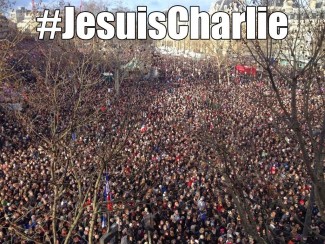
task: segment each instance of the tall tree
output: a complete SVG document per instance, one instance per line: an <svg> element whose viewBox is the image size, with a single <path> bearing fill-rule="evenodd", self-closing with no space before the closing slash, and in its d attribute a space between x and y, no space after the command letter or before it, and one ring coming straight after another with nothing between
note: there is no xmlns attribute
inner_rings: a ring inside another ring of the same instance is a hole
<svg viewBox="0 0 325 244"><path fill-rule="evenodd" d="M254 60L265 70L268 79L266 85L270 88L271 96L275 97L279 108L278 110L273 109L274 114L278 116L281 114L289 127L292 129L301 151L304 165L313 184L317 204L324 219L325 207L325 188L323 187L325 183L322 169L324 164L325 136L325 111L324 82L323 64L325 59L324 44L325 31L324 10L320 8L319 9L311 8L301 2L300 7L289 13L291 17L289 24L289 35L283 40L273 40L269 38L264 41L245 41L246 46ZM285 68L280 64L286 63Z"/></svg>

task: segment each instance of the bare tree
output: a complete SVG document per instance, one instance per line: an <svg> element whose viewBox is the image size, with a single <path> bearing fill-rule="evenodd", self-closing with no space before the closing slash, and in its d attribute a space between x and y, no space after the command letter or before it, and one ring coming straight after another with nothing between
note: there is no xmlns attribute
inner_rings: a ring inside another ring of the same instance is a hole
<svg viewBox="0 0 325 244"><path fill-rule="evenodd" d="M21 73L14 72L16 67L19 63L23 61L26 56L30 51L31 50L26 50L20 55L18 51L19 49L17 46L24 40L25 36L21 33L17 32L16 30L12 28L8 28L8 33L5 39L0 40L0 50L1 54L0 61L0 85L4 82L9 80L12 81L18 80L19 75L21 75ZM20 56L17 60L16 62L12 63L12 58L16 56Z"/></svg>
<svg viewBox="0 0 325 244"><path fill-rule="evenodd" d="M97 52L80 53L74 41L63 44L57 41L39 46L41 57L45 62L37 62L33 70L37 82L28 85L23 83L26 95L26 99L23 112L16 112L15 117L32 138L33 142L41 150L40 157L44 158L43 166L49 171L46 175L47 187L49 198L42 200L44 205L35 207L24 213L19 213L19 217L10 222L10 231L24 240L30 240L40 243L47 241L54 243L61 242L68 243L74 235L81 221L88 221L90 225L88 242L93 244L94 238L93 233L98 215L98 209L102 211L102 207L105 201L101 199L103 183L103 174L108 169L114 169L120 162L118 157L130 133L141 119L137 107L139 103L137 94L130 94L129 98L122 104L120 100L118 104L119 111L123 111L123 117L116 111L116 105L112 105L113 95L107 91L107 85L102 79L97 56ZM46 232L44 240L36 233L24 233L24 228L18 224L20 220L27 217L30 211L37 212L38 223L37 230ZM38 176L31 176L31 181L39 183ZM46 231L48 222L42 222L42 218L50 222L51 229Z"/></svg>
<svg viewBox="0 0 325 244"><path fill-rule="evenodd" d="M106 3L101 0L102 1L85 1L83 4L82 11L88 11L96 15L102 11L107 11L108 7L107 3Z"/></svg>
<svg viewBox="0 0 325 244"><path fill-rule="evenodd" d="M270 97L275 96L279 110L273 109L275 115L282 114L287 124L293 131L301 151L304 165L313 184L313 191L315 194L317 205L324 219L325 203L324 174L322 170L324 166L325 120L325 108L323 64L325 59L324 52L324 38L325 32L324 11L320 8L310 7L303 1L299 1L299 7L290 12L289 33L287 37L283 40L278 41L270 39L263 41L245 41L246 47L259 65L264 69L267 75L267 85L269 86L271 93ZM280 64L286 63L285 67Z"/></svg>
<svg viewBox="0 0 325 244"><path fill-rule="evenodd" d="M273 235L269 227L269 216L271 213L271 206L276 203L275 192L271 189L264 188L262 193L256 192L257 196L251 196L256 185L262 188L261 179L263 176L259 167L252 162L248 161L249 155L255 155L255 143L249 141L251 136L256 131L252 128L254 125L254 118L261 115L253 109L248 110L246 113L242 113L242 108L234 106L237 100L242 100L249 96L243 93L244 88L237 87L234 85L228 85L224 83L215 83L214 86L209 87L208 98L209 96L208 113L208 121L202 121L202 130L197 133L202 144L210 153L211 166L221 178L220 187L226 194L230 195L233 202L240 217L240 221L246 233L258 243L273 243L277 237ZM278 242L283 243L279 238Z"/></svg>
<svg viewBox="0 0 325 244"><path fill-rule="evenodd" d="M273 234L270 224L271 205L275 204L288 210L288 207L279 196L275 189L263 189L263 202L258 203L260 216L260 220L256 221L257 216L249 210L254 204L247 195L247 186L257 182L260 175L259 170L254 163L250 166L250 174L244 176L241 171L248 173L241 164L243 160L237 155L251 155L247 148L251 146L252 141L244 141L240 138L252 138L244 128L250 126L250 118L265 116L270 117L268 130L275 130L287 136L284 140L290 141L291 148L297 145L296 156L302 160L295 162L295 167L302 167L307 181L311 181L312 185L306 204L307 211L303 222L295 215L295 221L299 222L304 228L303 233L305 240L309 234L321 239L325 239L311 228L311 208L316 203L324 222L324 174L323 170L324 164L325 135L324 70L324 13L322 9L309 8L304 2L299 2L298 7L290 12L289 33L287 38L281 41L269 39L262 41L243 40L247 53L241 53L240 58L249 61L251 57L258 65L264 69L264 84L255 83L254 93L245 96L253 103L256 111L245 111L243 121L248 121L247 126L232 118L226 119L221 116L217 116L212 135L205 134L205 142L215 149L221 162L216 166L223 178L229 192L232 196L242 220L245 224L245 231L260 243L284 242L278 236ZM238 94L242 93L244 88L238 88ZM217 91L214 95L218 98L221 94ZM222 110L217 110L217 114L223 114ZM234 112L243 116L241 111L228 112ZM269 3L269 10L275 9ZM222 107L222 101L216 101ZM251 84L247 92L254 86ZM243 99L241 95L235 99ZM230 90L236 90L236 86ZM232 143L228 142L231 137ZM230 97L232 103L234 98Z"/></svg>
<svg viewBox="0 0 325 244"><path fill-rule="evenodd" d="M14 3L13 1L9 0L1 0L0 3L0 13L3 13L9 9Z"/></svg>
<svg viewBox="0 0 325 244"><path fill-rule="evenodd" d="M25 105L26 109L22 112L17 113L17 117L23 125L26 131L30 133L34 140L38 140L46 155L50 174L48 179L50 183L49 188L52 193L48 203L50 206L52 231L48 234L55 244L57 242L58 224L58 209L60 205L60 201L64 201L71 193L67 180L75 182L76 188L76 201L71 219L72 222L64 243L67 243L76 224L79 220L84 210L84 205L93 186L97 175L100 171L96 171L90 174L86 181L83 176L87 171L87 168L81 169L77 169L76 162L80 158L75 144L71 142L71 135L83 131L86 125L99 118L102 114L100 108L100 104L105 104L106 99L104 95L99 93L99 89L100 77L92 61L91 56L86 56L82 54L76 54L71 46L69 51L55 49L56 43L48 45L46 51L43 49L43 57L46 61L45 66L35 69L37 80L26 92L28 98Z"/></svg>
<svg viewBox="0 0 325 244"><path fill-rule="evenodd" d="M104 64L104 68L113 71L114 75L114 87L117 98L120 94L120 90L123 83L127 78L131 78L136 81L142 78L149 71L151 67L151 63L152 51L150 43L146 41L138 41L118 40L114 39L101 45L101 43L97 44L96 49L101 57Z"/></svg>

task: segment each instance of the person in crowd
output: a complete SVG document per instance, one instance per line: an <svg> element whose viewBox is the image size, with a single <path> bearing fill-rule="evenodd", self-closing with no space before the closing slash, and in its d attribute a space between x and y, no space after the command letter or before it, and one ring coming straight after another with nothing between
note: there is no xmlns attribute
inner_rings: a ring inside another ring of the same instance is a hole
<svg viewBox="0 0 325 244"><path fill-rule="evenodd" d="M161 79L147 83L140 88L129 81L124 84L118 102L111 99L105 104L108 117L73 132L71 140L75 145L73 153L62 151L62 156L73 160L73 166L58 168L59 172L68 171L64 183L65 190L57 205L57 231L58 243L64 242L75 216L74 210L78 200L78 184L73 175L78 169L85 173L96 171L100 158L95 152L109 133L117 142L124 128L123 120L127 118L131 126L125 143L117 158L107 164L111 202L109 209L104 201L98 215L91 237L96 244L110 225L118 224L117 238L122 243L197 243L201 244L216 243L224 244L245 243L254 243L253 238L246 233L245 227L222 170L224 164L231 164L228 177L237 183L249 203L248 211L252 212L261 236L266 237L265 223L277 242L301 243L311 184L291 132L279 118L275 118L262 102L256 102L256 89L266 89L262 86L257 88L255 81L238 84L217 81L212 77L219 77L208 62L188 60L186 66L179 66L181 59L162 56L157 65ZM43 140L36 139L20 125L18 121L1 110L0 115L0 243L30 243L26 236L41 243L52 241L52 219L53 189L51 179L51 165L52 155L47 151ZM91 196L85 203L83 212L72 233L70 243L88 243L90 232L90 221L93 213ZM311 228L316 234L325 235L325 225L315 204L312 208ZM215 148L227 144L229 161L225 161ZM311 233L305 243L323 243L316 235ZM132 103L136 105L137 113L130 113L128 109ZM83 185L87 187L87 175L82 179ZM222 72L221 76L224 81L229 72ZM207 139L216 138L212 145ZM152 222L148 223L148 216L152 216ZM19 235L13 228L22 230Z"/></svg>

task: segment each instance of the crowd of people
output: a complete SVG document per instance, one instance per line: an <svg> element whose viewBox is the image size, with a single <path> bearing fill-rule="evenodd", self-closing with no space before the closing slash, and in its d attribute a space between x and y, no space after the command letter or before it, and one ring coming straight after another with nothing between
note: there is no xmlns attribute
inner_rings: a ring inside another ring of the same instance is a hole
<svg viewBox="0 0 325 244"><path fill-rule="evenodd" d="M99 239L106 233L110 233L121 243L227 243L256 243L257 239L249 231L244 218L252 216L250 222L264 240L276 243L325 243L320 236L325 236L325 225L316 205L312 206L310 231L304 236L304 224L310 195L311 183L301 159L300 151L292 133L280 117L274 116L258 96L267 88L256 82L237 84L215 80L211 64L205 66L204 61L182 61L169 57L162 57L159 62L160 80L142 82L140 87L129 81L124 84L118 99L110 99L101 109L106 115L72 133L71 142L60 148L59 157L55 157L48 149L47 142L22 126L16 118L8 115L8 111L2 110L0 116L0 243L51 243L53 239L53 212L55 207L57 243L64 243L71 231L71 237L67 243L99 243ZM122 147L112 158L107 159L97 193L93 177L100 170L103 152ZM98 200L99 208L94 211L95 196ZM59 182L52 182L53 174L57 174ZM117 224L117 231L113 233L109 228ZM63 191L57 196L54 185ZM106 88L96 95L105 96ZM58 161L53 172L53 159ZM95 214L95 224L90 223Z"/></svg>

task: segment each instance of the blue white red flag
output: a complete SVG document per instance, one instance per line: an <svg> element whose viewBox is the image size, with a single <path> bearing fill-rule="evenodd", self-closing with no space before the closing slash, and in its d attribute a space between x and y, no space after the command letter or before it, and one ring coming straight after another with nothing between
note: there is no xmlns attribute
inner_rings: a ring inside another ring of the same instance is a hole
<svg viewBox="0 0 325 244"><path fill-rule="evenodd" d="M107 171L105 174L105 182L103 195L104 199L104 201L107 201L110 194L109 181L109 177Z"/></svg>
<svg viewBox="0 0 325 244"><path fill-rule="evenodd" d="M105 228L107 224L107 220L105 216L103 214L101 217L102 228Z"/></svg>

